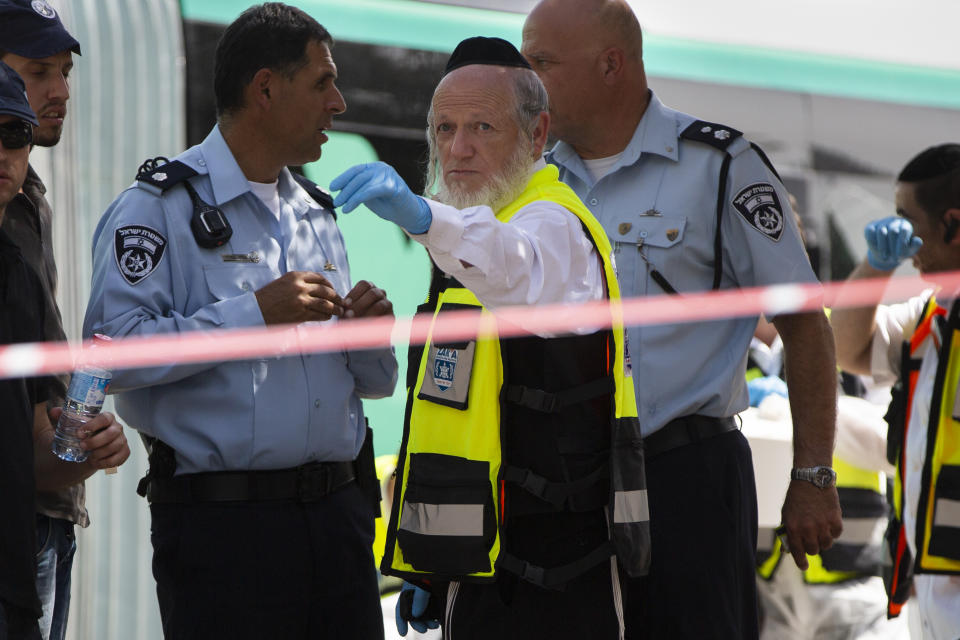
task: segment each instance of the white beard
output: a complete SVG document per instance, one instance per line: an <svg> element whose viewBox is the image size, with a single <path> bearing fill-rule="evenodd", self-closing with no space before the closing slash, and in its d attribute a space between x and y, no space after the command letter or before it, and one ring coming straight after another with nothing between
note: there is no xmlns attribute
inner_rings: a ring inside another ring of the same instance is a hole
<svg viewBox="0 0 960 640"><path fill-rule="evenodd" d="M530 144L521 144L500 172L491 177L485 185L478 189L467 191L456 186L447 185L442 176L439 179L439 189L433 199L439 202L461 209L477 206L485 205L492 209L495 213L511 203L522 193L533 172L534 162L530 158Z"/></svg>

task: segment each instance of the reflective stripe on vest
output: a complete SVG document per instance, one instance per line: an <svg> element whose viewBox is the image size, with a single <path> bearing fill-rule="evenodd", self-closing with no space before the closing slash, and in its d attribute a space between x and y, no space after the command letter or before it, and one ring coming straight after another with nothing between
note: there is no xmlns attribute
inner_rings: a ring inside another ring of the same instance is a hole
<svg viewBox="0 0 960 640"><path fill-rule="evenodd" d="M901 376L907 372L908 397L904 430L896 456L897 468L892 499L893 510L888 538L893 564L887 584L889 598L888 616L897 616L909 595L908 586L914 573L928 573L960 575L960 451L960 397L957 392L960 381L960 319L956 302L949 314L932 296L926 304L920 321L909 342L901 368ZM904 507L903 476L906 459L905 445L909 430L923 425L909 425L919 368L909 366L931 339L938 352L938 361L927 426L927 444L921 478L921 494L917 497L916 530L917 558L911 558L902 524Z"/></svg>
<svg viewBox="0 0 960 640"><path fill-rule="evenodd" d="M498 569L504 523L502 517L503 481L500 423L504 371L495 320L470 291L462 288L447 288L437 298L430 334L420 359L416 382L409 392L394 504L381 572L410 579L439 578L478 581L492 581ZM549 166L534 173L521 196L496 214L499 221L506 222L523 206L537 200L556 202L576 215L586 228L602 260L608 296L612 303L612 329L615 357L608 365L614 381L614 421L612 449L629 448L626 469L611 464L611 484L613 488L611 538L622 566L631 574L642 575L649 563L649 519L639 431L632 380L624 365L625 345L618 284L612 261L612 248L603 228L569 188L558 181L557 167ZM483 309L478 327L487 337L457 344L433 344L432 335L443 318L441 312L462 307ZM459 384L459 395L455 402L445 402L442 398ZM472 348L472 359L463 356Z"/></svg>

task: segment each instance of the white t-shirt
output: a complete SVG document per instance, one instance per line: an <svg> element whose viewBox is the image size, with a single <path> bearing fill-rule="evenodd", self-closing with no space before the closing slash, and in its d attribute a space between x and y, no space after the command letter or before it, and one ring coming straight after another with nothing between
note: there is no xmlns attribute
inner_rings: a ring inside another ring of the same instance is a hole
<svg viewBox="0 0 960 640"><path fill-rule="evenodd" d="M278 187L278 179L270 183L263 183L248 181L251 189L255 196L262 201L278 221L280 217L280 203Z"/></svg>
<svg viewBox="0 0 960 640"><path fill-rule="evenodd" d="M622 152L615 155L602 158L588 160L584 159L583 163L594 183L594 184L607 175L624 154Z"/></svg>

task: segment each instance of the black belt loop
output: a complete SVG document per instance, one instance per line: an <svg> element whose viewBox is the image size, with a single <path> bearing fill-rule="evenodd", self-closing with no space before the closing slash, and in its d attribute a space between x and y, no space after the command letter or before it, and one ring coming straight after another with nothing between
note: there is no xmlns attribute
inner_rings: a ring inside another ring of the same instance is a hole
<svg viewBox="0 0 960 640"><path fill-rule="evenodd" d="M149 495L151 503L253 502L277 500L293 500L303 503L316 501L354 481L356 476L353 460L341 462L313 462L295 468L279 470L228 472L213 472L186 474L168 478L152 478L150 482Z"/></svg>
<svg viewBox="0 0 960 640"><path fill-rule="evenodd" d="M732 431L737 429L736 421L732 417L718 418L696 415L692 415L674 419L657 431L644 438L644 449L646 458L650 459L665 452Z"/></svg>

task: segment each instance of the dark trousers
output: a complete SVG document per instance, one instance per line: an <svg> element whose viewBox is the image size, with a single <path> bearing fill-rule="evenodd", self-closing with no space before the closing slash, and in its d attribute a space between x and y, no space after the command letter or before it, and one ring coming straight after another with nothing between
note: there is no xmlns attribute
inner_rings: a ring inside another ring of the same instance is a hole
<svg viewBox="0 0 960 640"><path fill-rule="evenodd" d="M627 581L625 609L627 640L754 639L758 637L758 615L755 576L755 554L757 535L757 513L756 490L749 444L739 431L732 431L669 451L646 461L646 468L651 525L652 562L649 576Z"/></svg>
<svg viewBox="0 0 960 640"><path fill-rule="evenodd" d="M41 640L39 628L36 614L0 600L0 640Z"/></svg>
<svg viewBox="0 0 960 640"><path fill-rule="evenodd" d="M354 482L314 502L276 501L241 503L152 504L153 567L165 639L170 640L262 639L266 638L382 640L383 626L372 548L375 518L370 504Z"/></svg>
<svg viewBox="0 0 960 640"><path fill-rule="evenodd" d="M608 560L567 583L562 590L544 589L507 572L501 572L495 584L456 583L448 592L448 618L444 626L444 640L583 640L618 640L620 624L617 611L620 598L620 584L611 577L611 566ZM547 568L582 557L607 538L606 524L602 513L584 517L579 514L548 514L519 518L511 523L509 548L519 557Z"/></svg>

